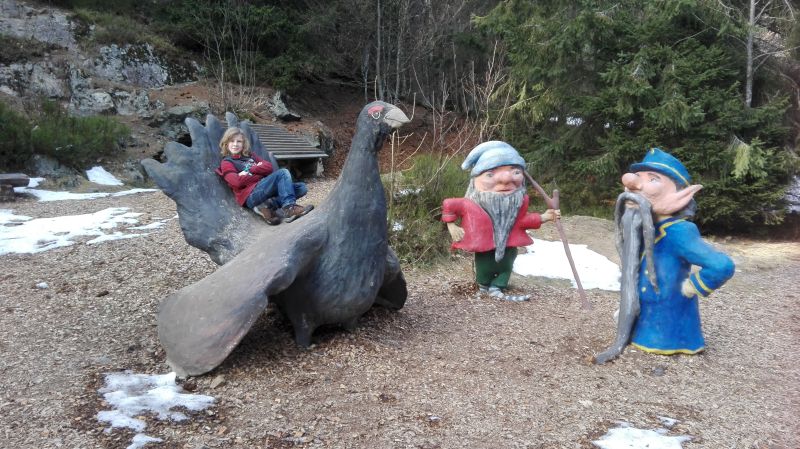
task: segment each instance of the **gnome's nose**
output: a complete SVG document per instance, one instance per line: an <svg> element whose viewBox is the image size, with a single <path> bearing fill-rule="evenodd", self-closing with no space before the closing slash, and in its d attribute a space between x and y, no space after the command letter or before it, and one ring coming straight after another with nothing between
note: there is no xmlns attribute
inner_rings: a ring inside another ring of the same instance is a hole
<svg viewBox="0 0 800 449"><path fill-rule="evenodd" d="M510 193L516 190L520 185L520 184L513 172L508 170L501 170L495 173L495 187L492 189L496 192Z"/></svg>
<svg viewBox="0 0 800 449"><path fill-rule="evenodd" d="M513 182L513 176L511 172L507 171L501 171L496 175L498 184L508 184Z"/></svg>
<svg viewBox="0 0 800 449"><path fill-rule="evenodd" d="M633 173L627 173L622 176L622 184L627 190L635 192L641 190L641 179L637 174Z"/></svg>

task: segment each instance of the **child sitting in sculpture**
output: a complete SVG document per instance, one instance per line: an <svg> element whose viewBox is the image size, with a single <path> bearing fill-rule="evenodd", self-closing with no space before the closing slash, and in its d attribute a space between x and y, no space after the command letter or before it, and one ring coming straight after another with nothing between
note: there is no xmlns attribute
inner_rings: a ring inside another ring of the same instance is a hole
<svg viewBox="0 0 800 449"><path fill-rule="evenodd" d="M226 130L219 144L223 158L219 171L234 193L237 203L252 210L263 218L270 225L276 225L284 221L289 223L313 210L313 205L303 206L296 204L296 200L308 193L305 184L301 182L293 182L290 172L286 169L273 167L271 163L250 152L250 143L243 130L234 126ZM282 208L282 214L277 213L277 208Z"/></svg>

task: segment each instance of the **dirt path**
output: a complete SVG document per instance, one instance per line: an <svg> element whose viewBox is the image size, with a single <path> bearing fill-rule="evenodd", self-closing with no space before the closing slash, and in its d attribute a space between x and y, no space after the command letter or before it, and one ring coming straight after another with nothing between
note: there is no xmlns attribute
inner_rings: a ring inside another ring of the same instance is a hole
<svg viewBox="0 0 800 449"><path fill-rule="evenodd" d="M587 448L619 420L647 430L661 427L660 416L679 420L669 434L693 437L683 448L800 448L800 287L800 244L733 240L718 244L738 262L735 278L701 305L708 350L700 356L662 357L630 350L609 366L595 367L588 359L612 341L616 294L591 290L592 312L581 312L576 293L564 282L514 277L514 287L535 293L530 303L514 304L474 298L470 259L461 256L431 271L406 270L411 295L405 308L396 314L378 308L368 313L353 333L332 329L316 333L314 347L302 351L293 344L288 323L270 309L223 365L208 375L191 380L197 392L217 397L218 406L185 424L162 424L148 418L148 434L166 442L146 447L205 448L302 447L359 448ZM31 255L3 255L0 293L0 448L125 448L133 435L118 431L107 434L93 416L103 405L97 391L102 373L127 369L142 373L165 373L167 369L155 332L157 303L167 294L212 272L216 265L183 241L177 220L171 220L165 228L144 237L91 245L82 244ZM175 205L159 192L112 199L43 203L27 200L0 205L21 215L45 217L92 212L108 207L128 207L142 213L141 224L175 215ZM564 221L571 243L583 243L615 261L610 222L572 216ZM552 230L543 230L538 237L552 237ZM212 389L214 379L225 381ZM35 287L45 281L49 289Z"/></svg>

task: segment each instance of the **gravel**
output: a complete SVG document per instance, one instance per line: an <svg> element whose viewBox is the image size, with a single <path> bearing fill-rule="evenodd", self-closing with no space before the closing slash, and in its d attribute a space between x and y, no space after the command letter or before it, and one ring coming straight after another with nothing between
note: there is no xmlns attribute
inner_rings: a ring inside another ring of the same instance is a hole
<svg viewBox="0 0 800 449"><path fill-rule="evenodd" d="M699 356L663 357L628 349L618 360L598 368L589 359L613 340L616 293L590 290L593 311L581 311L578 296L566 281L512 277L513 289L533 293L533 301L513 304L475 296L471 258L457 254L440 266L425 270L405 268L410 300L399 313L376 308L367 313L353 332L331 327L316 332L312 348L300 349L293 342L289 323L270 307L227 360L210 374L185 380L185 389L217 398L217 405L183 423L163 423L147 416L147 434L165 440L146 447L188 448L318 447L347 448L585 448L621 421L646 430L664 427L664 417L677 420L667 434L692 436L685 448L800 448L800 323L799 310L800 244L717 238L717 245L734 257L738 271L732 280L701 305L708 350ZM125 370L156 375L169 371L155 331L159 300L216 270L207 255L185 244L177 219L147 236L92 245L82 243L36 254L0 255L3 271L0 275L0 448L126 448L133 440L131 431L106 432L94 415L105 406L99 392L103 373ZM127 207L142 214L141 225L176 216L174 203L160 192L85 201L38 202L28 197L0 207L37 218L95 212L108 207ZM582 243L616 261L610 222L586 217L566 217L563 224L571 243ZM307 203L320 204L334 181L312 180ZM555 231L546 226L536 237L554 239Z"/></svg>

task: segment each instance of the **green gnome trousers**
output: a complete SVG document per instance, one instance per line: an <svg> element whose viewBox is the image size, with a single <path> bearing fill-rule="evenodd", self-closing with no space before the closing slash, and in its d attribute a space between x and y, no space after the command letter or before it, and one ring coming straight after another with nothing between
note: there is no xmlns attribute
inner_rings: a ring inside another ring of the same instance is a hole
<svg viewBox="0 0 800 449"><path fill-rule="evenodd" d="M518 252L517 247L507 247L503 259L499 262L495 261L495 250L479 253L475 253L476 280L479 285L490 286L494 286L503 289L507 288L513 268L513 264Z"/></svg>

